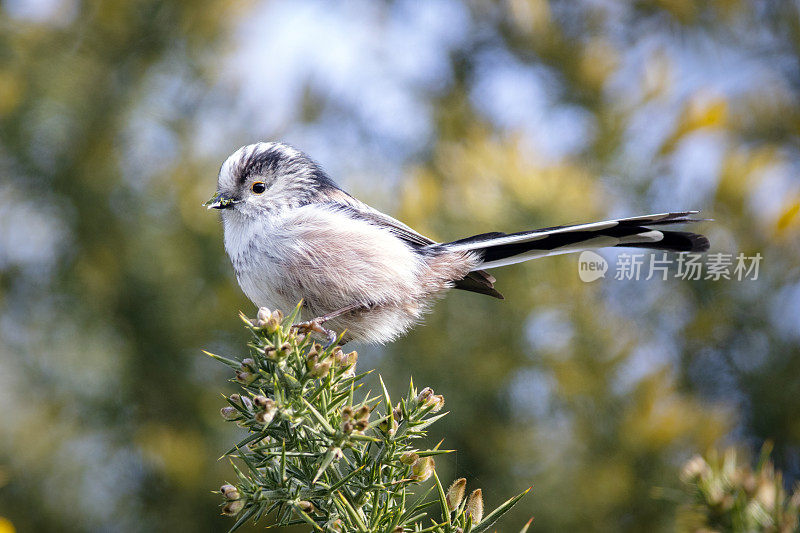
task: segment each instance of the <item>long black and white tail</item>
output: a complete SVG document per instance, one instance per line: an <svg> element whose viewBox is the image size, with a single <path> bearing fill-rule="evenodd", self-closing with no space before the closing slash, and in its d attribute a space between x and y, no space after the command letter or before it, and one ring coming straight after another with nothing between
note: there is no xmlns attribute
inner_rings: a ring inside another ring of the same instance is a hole
<svg viewBox="0 0 800 533"><path fill-rule="evenodd" d="M656 214L576 225L560 226L510 234L497 232L478 235L443 244L449 250L474 251L482 256L481 269L499 267L546 256L604 247L636 247L681 252L700 252L709 249L709 240L704 236L693 233L655 229L647 227L696 222L702 220L689 218L698 211Z"/></svg>
<svg viewBox="0 0 800 533"><path fill-rule="evenodd" d="M552 227L510 234L497 232L478 235L439 245L453 251L471 251L481 255L482 262L474 273L456 283L455 287L501 297L492 287L494 278L481 270L498 267L547 256L603 247L633 247L680 252L701 252L709 249L709 241L705 236L694 233L656 229L648 227L697 222L704 220L691 218L697 211L655 214L583 224Z"/></svg>

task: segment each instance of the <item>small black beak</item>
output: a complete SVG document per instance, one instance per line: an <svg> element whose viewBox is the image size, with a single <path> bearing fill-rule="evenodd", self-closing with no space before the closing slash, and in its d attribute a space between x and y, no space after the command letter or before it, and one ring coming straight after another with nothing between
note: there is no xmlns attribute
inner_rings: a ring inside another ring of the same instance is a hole
<svg viewBox="0 0 800 533"><path fill-rule="evenodd" d="M224 209L232 207L235 204L241 201L227 193L218 191L208 201L203 204L208 209Z"/></svg>

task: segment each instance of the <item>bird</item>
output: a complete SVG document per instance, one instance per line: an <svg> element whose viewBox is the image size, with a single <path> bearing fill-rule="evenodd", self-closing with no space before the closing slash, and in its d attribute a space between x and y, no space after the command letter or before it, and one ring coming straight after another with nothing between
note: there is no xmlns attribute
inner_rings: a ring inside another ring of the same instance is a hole
<svg viewBox="0 0 800 533"><path fill-rule="evenodd" d="M327 337L328 344L355 341L382 345L407 333L448 289L458 289L500 299L504 297L494 286L496 279L486 270L552 255L602 247L630 247L679 252L703 252L709 248L709 240L701 234L661 229L665 226L702 221L693 217L698 211L670 212L580 224L549 227L512 233L490 232L439 243L350 195L330 178L320 165L303 152L285 143L260 142L240 147L221 164L215 194L203 205L221 212L224 245L243 293L259 308L289 310L302 301L299 327L313 335Z"/></svg>

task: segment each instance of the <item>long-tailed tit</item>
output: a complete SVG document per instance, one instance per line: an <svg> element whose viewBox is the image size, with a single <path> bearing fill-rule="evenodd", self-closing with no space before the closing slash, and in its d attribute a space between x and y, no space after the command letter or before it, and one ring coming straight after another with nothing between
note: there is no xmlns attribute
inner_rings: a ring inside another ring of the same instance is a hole
<svg viewBox="0 0 800 533"><path fill-rule="evenodd" d="M245 146L233 153L220 168L216 194L206 203L207 207L221 210L224 229L224 244L243 292L259 307L290 309L302 298L305 327L318 332L346 331L344 339L381 343L394 339L418 323L433 301L451 287L503 299L494 286L495 279L484 270L546 256L593 248L620 246L684 252L706 251L710 245L706 237L697 234L650 228L695 221L692 211L649 215L584 224L553 227L509 234L497 232L481 234L446 243L436 242L389 216L361 202L338 187L316 163L300 151L282 143L259 143Z"/></svg>

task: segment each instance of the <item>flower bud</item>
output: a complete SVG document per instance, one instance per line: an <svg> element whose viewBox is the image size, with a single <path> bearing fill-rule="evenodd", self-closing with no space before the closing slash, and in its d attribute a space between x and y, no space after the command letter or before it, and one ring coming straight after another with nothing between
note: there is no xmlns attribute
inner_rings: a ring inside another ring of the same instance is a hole
<svg viewBox="0 0 800 533"><path fill-rule="evenodd" d="M266 332L271 335L278 331L280 327L280 321L276 319L277 318L273 315L266 319L263 327Z"/></svg>
<svg viewBox="0 0 800 533"><path fill-rule="evenodd" d="M273 361L279 361L283 359L288 356L291 351L291 346L288 342L284 342L282 345L271 348L266 349L265 353L265 357Z"/></svg>
<svg viewBox="0 0 800 533"><path fill-rule="evenodd" d="M426 387L419 393L416 399L418 403L423 403L427 402L429 398L433 395L434 391L430 387Z"/></svg>
<svg viewBox="0 0 800 533"><path fill-rule="evenodd" d="M220 412L221 416L226 420L232 420L236 419L239 415L239 411L235 408L231 406L226 406L222 408L221 407Z"/></svg>
<svg viewBox="0 0 800 533"><path fill-rule="evenodd" d="M699 455L695 455L685 464L680 475L681 479L685 482L691 482L705 476L710 472L710 468L705 460Z"/></svg>
<svg viewBox="0 0 800 533"><path fill-rule="evenodd" d="M351 434L354 428L353 422L349 421L344 421L342 424L342 432L348 435Z"/></svg>
<svg viewBox="0 0 800 533"><path fill-rule="evenodd" d="M254 405L260 409L266 408L270 403L270 402L274 404L274 401L262 395L258 395L253 398Z"/></svg>
<svg viewBox="0 0 800 533"><path fill-rule="evenodd" d="M227 503L222 509L222 513L227 516L235 516L243 509L245 501L241 500L235 500Z"/></svg>
<svg viewBox="0 0 800 533"><path fill-rule="evenodd" d="M242 360L241 365L241 369L244 371L251 371L255 369L255 361L251 358L246 358Z"/></svg>
<svg viewBox="0 0 800 533"><path fill-rule="evenodd" d="M343 420L348 420L352 419L354 414L353 410L351 406L345 406L342 410L342 416Z"/></svg>
<svg viewBox="0 0 800 533"><path fill-rule="evenodd" d="M324 354L324 349L319 343L314 343L309 350L306 356L307 358L312 360L316 362L319 360L320 354Z"/></svg>
<svg viewBox="0 0 800 533"><path fill-rule="evenodd" d="M352 352L345 354L340 347L336 347L333 352L333 355L337 365L343 368L347 368L355 364L355 362L357 359L357 352Z"/></svg>
<svg viewBox="0 0 800 533"><path fill-rule="evenodd" d="M311 502L304 500L302 500L297 502L297 506L302 510L305 512L313 512L314 508L314 506Z"/></svg>
<svg viewBox="0 0 800 533"><path fill-rule="evenodd" d="M239 394L233 393L235 394L231 394L229 398L231 402L239 403L241 400L241 398Z"/></svg>
<svg viewBox="0 0 800 533"><path fill-rule="evenodd" d="M256 422L264 426L266 426L270 424L274 417L276 412L275 408L267 410L260 411L256 414L254 418Z"/></svg>
<svg viewBox="0 0 800 533"><path fill-rule="evenodd" d="M220 491L225 498L229 500L236 500L240 499L240 494L238 490L235 486L228 484L224 484L220 489Z"/></svg>
<svg viewBox="0 0 800 533"><path fill-rule="evenodd" d="M317 378L323 378L327 376L330 370L332 363L330 358L328 358L323 361L316 363L311 371L311 375Z"/></svg>
<svg viewBox="0 0 800 533"><path fill-rule="evenodd" d="M437 412L443 408L444 404L444 398L440 395L434 395L434 392L431 388L427 387L421 391L417 397L417 401L420 406L424 408L429 408L430 406L432 412Z"/></svg>
<svg viewBox="0 0 800 533"><path fill-rule="evenodd" d="M419 456L417 453L409 451L402 454L400 458L401 463L408 465L412 465L419 460Z"/></svg>
<svg viewBox="0 0 800 533"><path fill-rule="evenodd" d="M466 478L459 478L452 483L447 492L446 497L447 508L451 511L455 510L461 503L464 496L466 484Z"/></svg>
<svg viewBox="0 0 800 533"><path fill-rule="evenodd" d="M314 368L317 363L318 359L318 355L316 351L312 349L306 357L306 368L310 373Z"/></svg>
<svg viewBox="0 0 800 533"><path fill-rule="evenodd" d="M258 309L256 325L259 327L264 327L267 321L271 317L271 312L267 307L262 307Z"/></svg>
<svg viewBox="0 0 800 533"><path fill-rule="evenodd" d="M425 405L431 405L432 407L431 412L435 413L441 410L444 406L444 399L442 395L432 395L428 400Z"/></svg>
<svg viewBox="0 0 800 533"><path fill-rule="evenodd" d="M367 429L368 425L369 425L368 420L364 419L360 419L355 422L354 427L356 431L362 432Z"/></svg>
<svg viewBox="0 0 800 533"><path fill-rule="evenodd" d="M419 481L424 481L431 477L434 471L435 465L433 458L428 456L429 457L420 457L412 466L412 479Z"/></svg>
<svg viewBox="0 0 800 533"><path fill-rule="evenodd" d="M344 354L342 348L339 346L335 346L331 352L330 356L331 355L337 364L344 358Z"/></svg>
<svg viewBox="0 0 800 533"><path fill-rule="evenodd" d="M343 361L340 366L344 369L343 375L346 377L351 377L355 376L355 372L356 364L358 359L358 355L356 351L352 351L344 355Z"/></svg>
<svg viewBox="0 0 800 533"><path fill-rule="evenodd" d="M248 385L255 381L257 377L256 375L249 372L237 371L236 374L236 380L240 383Z"/></svg>
<svg viewBox="0 0 800 533"><path fill-rule="evenodd" d="M252 410L252 403L249 397L245 396L241 396L241 402L244 407L248 410Z"/></svg>
<svg viewBox="0 0 800 533"><path fill-rule="evenodd" d="M363 405L356 413L356 418L359 419L368 419L370 415L370 409L368 405Z"/></svg>
<svg viewBox="0 0 800 533"><path fill-rule="evenodd" d="M483 513L484 509L483 506L482 493L481 489L477 489L471 493L466 504L466 512L472 516L472 525L480 523L483 517Z"/></svg>

